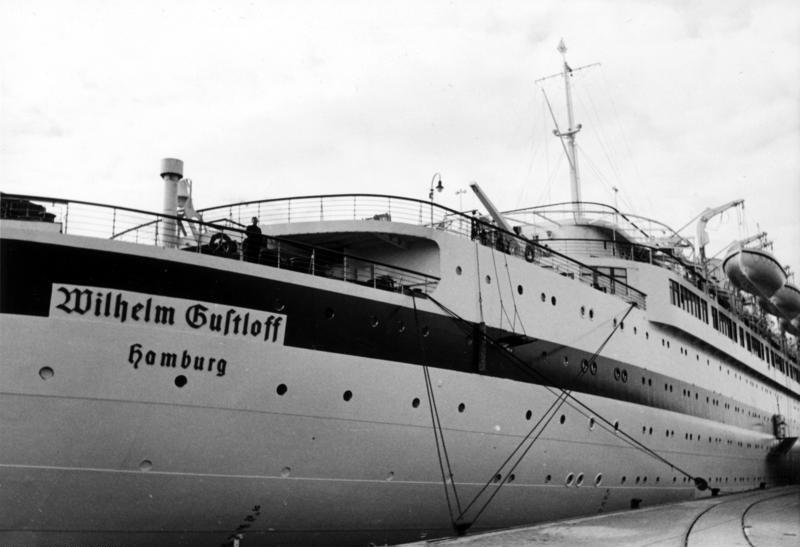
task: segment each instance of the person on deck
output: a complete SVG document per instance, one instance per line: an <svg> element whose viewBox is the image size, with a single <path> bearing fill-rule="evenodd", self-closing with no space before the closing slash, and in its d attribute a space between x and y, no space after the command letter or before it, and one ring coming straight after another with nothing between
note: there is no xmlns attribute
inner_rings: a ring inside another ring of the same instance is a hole
<svg viewBox="0 0 800 547"><path fill-rule="evenodd" d="M257 261L262 241L262 232L258 225L258 217L252 217L252 224L246 228L246 237L243 243L244 256L246 261L255 262Z"/></svg>

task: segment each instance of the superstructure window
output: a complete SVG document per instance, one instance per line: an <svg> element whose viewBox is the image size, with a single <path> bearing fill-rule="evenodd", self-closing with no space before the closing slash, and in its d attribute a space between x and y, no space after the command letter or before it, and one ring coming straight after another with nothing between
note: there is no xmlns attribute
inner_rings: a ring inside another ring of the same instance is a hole
<svg viewBox="0 0 800 547"><path fill-rule="evenodd" d="M592 286L597 289L610 294L624 295L628 295L627 276L627 271L625 268L607 267L595 267L593 270L584 268L580 271L581 278L588 282L590 281Z"/></svg>
<svg viewBox="0 0 800 547"><path fill-rule="evenodd" d="M672 304L677 306L704 322L708 324L708 304L703 298L687 288L673 280L670 280L670 300Z"/></svg>
<svg viewBox="0 0 800 547"><path fill-rule="evenodd" d="M724 313L712 307L712 324L714 328L735 342L737 342L737 325Z"/></svg>

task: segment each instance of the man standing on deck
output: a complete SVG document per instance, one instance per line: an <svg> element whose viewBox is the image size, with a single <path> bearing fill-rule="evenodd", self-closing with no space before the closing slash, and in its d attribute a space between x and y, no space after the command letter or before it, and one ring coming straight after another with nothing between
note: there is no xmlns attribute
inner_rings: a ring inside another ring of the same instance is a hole
<svg viewBox="0 0 800 547"><path fill-rule="evenodd" d="M246 238L243 244L243 248L245 259L246 261L255 262L257 261L261 245L261 239L262 232L258 225L258 217L252 217L252 224L246 228Z"/></svg>

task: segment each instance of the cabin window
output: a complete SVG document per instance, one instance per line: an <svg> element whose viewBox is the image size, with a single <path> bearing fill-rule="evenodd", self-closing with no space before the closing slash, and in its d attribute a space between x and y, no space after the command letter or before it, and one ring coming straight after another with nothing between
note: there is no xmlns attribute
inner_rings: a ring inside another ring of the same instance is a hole
<svg viewBox="0 0 800 547"><path fill-rule="evenodd" d="M708 324L708 304L703 298L687 288L673 280L670 280L670 300L672 304L677 306L704 322Z"/></svg>
<svg viewBox="0 0 800 547"><path fill-rule="evenodd" d="M627 276L627 271L625 268L605 267L596 267L592 269L581 268L580 277L586 282L589 282L594 288L610 294L628 295Z"/></svg>

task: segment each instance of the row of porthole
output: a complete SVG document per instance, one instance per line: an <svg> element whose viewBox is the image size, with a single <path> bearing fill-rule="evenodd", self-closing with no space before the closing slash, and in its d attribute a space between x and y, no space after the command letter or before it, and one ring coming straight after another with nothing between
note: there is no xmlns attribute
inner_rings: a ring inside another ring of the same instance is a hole
<svg viewBox="0 0 800 547"><path fill-rule="evenodd" d="M381 323L380 319L374 314L367 317L370 327L377 328ZM329 307L325 309L324 314L325 318L332 321L336 316L335 310ZM407 326L403 320L396 321L397 333L403 333L407 330ZM428 337L431 332L429 326L423 326L420 330L421 335L424 337Z"/></svg>
<svg viewBox="0 0 800 547"><path fill-rule="evenodd" d="M39 371L39 375L43 380L47 380L53 377L54 373L52 367L42 367ZM615 379L627 382L627 372L623 369L614 368L614 375ZM178 375L174 381L175 385L179 388L184 387L188 382L186 376L182 375ZM590 366L585 359L582 362L582 369L585 373L586 367L590 368L591 374L595 374L597 370L596 362L592 362ZM285 384L280 384L276 390L277 394L282 396L289 390ZM346 390L343 394L344 401L350 401L353 395L350 390ZM461 402L458 406L458 411L462 414L465 410L465 404ZM415 398L412 402L412 407L417 408L420 403L419 398ZM526 417L527 421L531 419L531 411L527 410ZM560 423L565 423L565 417L563 414L560 419ZM594 417L591 421L590 430L594 425ZM726 403L724 408L729 409L730 405ZM737 407L736 412L744 412ZM672 386L669 384L669 390L672 391ZM667 388L667 384L665 384L665 391ZM715 404L718 404L715 399Z"/></svg>
<svg viewBox="0 0 800 547"><path fill-rule="evenodd" d="M662 338L661 341L663 346L669 349L671 345L669 340ZM689 356L689 351L682 347L680 349L682 355ZM581 316L585 316L586 312L586 306L581 306L580 310ZM594 313L593 309L589 309L588 312L590 320L594 318ZM522 295L524 291L522 285L518 285L517 290L520 295ZM556 297L552 295L551 300L551 304L555 306L557 302ZM540 298L542 302L546 302L546 294L542 292ZM461 275L462 271L460 265L456 269L457 274ZM487 275L486 278L487 283L491 283L491 276ZM624 330L624 322L619 323L620 330ZM617 325L617 319L615 317L612 322L615 328ZM633 329L634 334L638 334L638 330L635 325ZM649 332L646 330L645 335L646 339L649 339ZM699 354L696 354L696 360L700 360ZM707 365L710 365L710 361L707 359ZM731 374L729 370L727 374Z"/></svg>
<svg viewBox="0 0 800 547"><path fill-rule="evenodd" d="M568 473L564 482L565 486L569 487L573 486L580 487L584 484L584 473ZM151 471L153 467L152 461L148 459L143 459L138 466L140 471L147 472ZM732 482L738 482L761 481L764 477L734 477ZM728 483L729 477L709 477L709 482L723 483ZM601 486L603 481L603 473L597 473L594 479L594 486L597 487ZM281 469L281 478L287 478L291 476L291 467L286 466ZM648 480L647 476L636 476L634 480L634 484L646 484ZM493 478L493 483L500 483L502 479L502 474L496 474ZM389 471L385 480L390 481L394 480L395 474L393 471ZM514 482L516 478L516 474L512 473L507 478L506 483ZM545 478L545 484L550 483L553 475L549 474ZM620 480L620 484L625 484L627 481L627 477L623 475ZM660 484L660 475L655 478L655 484ZM682 477L682 483L690 482L687 477ZM672 477L672 482L677 483L677 477Z"/></svg>
<svg viewBox="0 0 800 547"><path fill-rule="evenodd" d="M279 396L285 395L289 389L284 383L277 385L276 392ZM349 402L353 396L352 390L345 390L342 395L343 401ZM588 421L590 430L594 430L596 425L596 421L594 417L590 417ZM652 435L653 431L652 427L642 426L642 433ZM412 407L417 408L421 405L420 398L416 397L412 401ZM465 403L461 402L457 408L459 413L465 412L466 408ZM526 420L531 420L533 415L532 411L528 409L525 415ZM566 417L563 413L559 418L559 423L563 425L566 421ZM694 440L694 434L690 433L685 433L686 440ZM666 430L666 437L674 436L674 430ZM616 432L619 428L619 422L615 421L613 425ZM739 446L744 447L744 443L738 442ZM751 449L751 444L747 442L747 447ZM765 448L756 444L755 448ZM697 440L701 441L700 435L697 435ZM732 441L728 441L728 444L732 444ZM711 442L711 436L708 441Z"/></svg>

